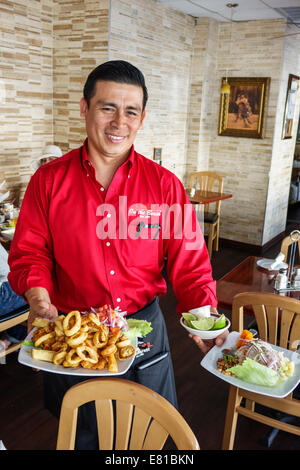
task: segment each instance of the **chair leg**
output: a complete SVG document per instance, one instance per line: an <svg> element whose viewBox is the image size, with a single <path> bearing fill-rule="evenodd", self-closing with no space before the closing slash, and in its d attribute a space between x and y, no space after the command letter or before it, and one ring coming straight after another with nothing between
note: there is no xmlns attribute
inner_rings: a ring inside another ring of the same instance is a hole
<svg viewBox="0 0 300 470"><path fill-rule="evenodd" d="M219 219L216 226L216 233L214 241L214 250L217 251L219 250Z"/></svg>
<svg viewBox="0 0 300 470"><path fill-rule="evenodd" d="M234 442L237 423L238 413L235 408L240 404L241 397L239 397L238 388L231 386L229 392L227 408L223 438L222 446L222 450L232 450L233 448Z"/></svg>
<svg viewBox="0 0 300 470"><path fill-rule="evenodd" d="M214 228L213 224L211 224L209 225L208 240L207 247L210 259L211 259L212 255L213 240Z"/></svg>

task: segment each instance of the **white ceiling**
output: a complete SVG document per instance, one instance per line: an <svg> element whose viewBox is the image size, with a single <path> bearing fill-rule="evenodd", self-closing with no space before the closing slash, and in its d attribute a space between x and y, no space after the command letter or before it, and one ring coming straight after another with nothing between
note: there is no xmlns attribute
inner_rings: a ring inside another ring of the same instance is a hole
<svg viewBox="0 0 300 470"><path fill-rule="evenodd" d="M229 0L158 0L160 3L195 17L210 17L220 21L230 21L231 17L231 10L233 21L244 21L270 19L287 18L289 22L300 23L300 0L240 0L229 2ZM238 3L238 7L230 8L225 5L229 3Z"/></svg>

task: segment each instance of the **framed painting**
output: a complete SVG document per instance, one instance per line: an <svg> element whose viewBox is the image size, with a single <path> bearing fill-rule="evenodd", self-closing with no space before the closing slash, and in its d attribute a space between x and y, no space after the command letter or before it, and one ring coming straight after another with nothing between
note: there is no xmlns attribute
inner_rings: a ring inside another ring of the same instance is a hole
<svg viewBox="0 0 300 470"><path fill-rule="evenodd" d="M264 137L264 130L265 112L268 94L269 90L270 78L266 77L260 78L227 78L227 82L231 88L228 94L221 94L221 98L219 124L219 135L226 136L254 138L260 139ZM223 77L223 84L225 79Z"/></svg>
<svg viewBox="0 0 300 470"><path fill-rule="evenodd" d="M287 91L285 106L283 123L282 134L282 139L288 139L292 138L292 131L294 119L297 92L299 85L299 77L291 74L289 74L288 84Z"/></svg>

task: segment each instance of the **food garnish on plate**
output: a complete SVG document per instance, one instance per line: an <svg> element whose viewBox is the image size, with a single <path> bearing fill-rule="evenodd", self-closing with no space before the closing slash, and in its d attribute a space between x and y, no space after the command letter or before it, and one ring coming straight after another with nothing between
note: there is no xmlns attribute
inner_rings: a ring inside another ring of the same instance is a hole
<svg viewBox="0 0 300 470"><path fill-rule="evenodd" d="M124 361L134 356L135 350L131 343L131 339L141 332L136 325L132 330L122 314L106 305L100 308L87 312L72 311L66 315L59 315L53 322L42 318L36 318L33 323L36 328L33 333L31 342L23 342L25 346L34 346L31 352L33 359L45 361L67 368L76 368L81 367L87 369L101 370L106 369L111 373L118 373L118 361ZM147 325L147 333L152 329L148 322L140 321L143 326Z"/></svg>
<svg viewBox="0 0 300 470"><path fill-rule="evenodd" d="M268 343L258 338L254 338L252 333L247 330L243 330L234 350L222 350L223 356L217 359L217 370L223 373L240 379L253 384L272 387L278 385L293 375L294 371L294 363L284 356L283 352L277 351Z"/></svg>

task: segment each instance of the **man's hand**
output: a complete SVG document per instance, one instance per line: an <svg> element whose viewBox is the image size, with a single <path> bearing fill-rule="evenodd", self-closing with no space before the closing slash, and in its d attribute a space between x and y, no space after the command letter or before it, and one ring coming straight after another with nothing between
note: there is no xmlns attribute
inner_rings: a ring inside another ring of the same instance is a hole
<svg viewBox="0 0 300 470"><path fill-rule="evenodd" d="M210 350L210 349L216 345L220 347L222 346L222 345L225 341L229 333L227 329L223 334L212 340L202 340L199 336L193 335L190 334L189 337L192 338L204 355L205 354ZM211 313L215 313L218 314L218 312L216 308L211 308Z"/></svg>
<svg viewBox="0 0 300 470"><path fill-rule="evenodd" d="M192 338L204 355L205 354L215 345L221 347L228 335L228 331L227 329L224 333L213 340L203 340L198 336L193 335L189 335L190 338Z"/></svg>
<svg viewBox="0 0 300 470"><path fill-rule="evenodd" d="M30 307L30 311L27 322L27 326L28 334L33 328L32 323L36 317L46 318L50 320L54 320L58 314L58 312L56 308L51 302L48 291L44 288L40 287L35 287L30 289L25 292L25 297L28 302Z"/></svg>

